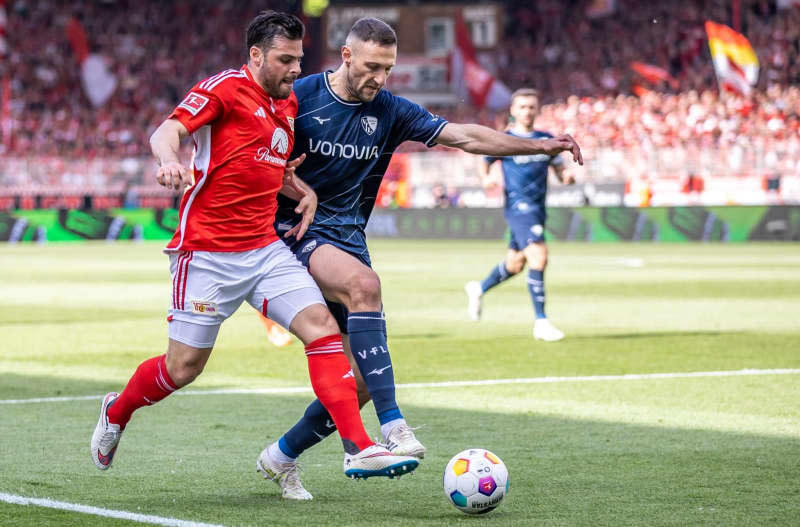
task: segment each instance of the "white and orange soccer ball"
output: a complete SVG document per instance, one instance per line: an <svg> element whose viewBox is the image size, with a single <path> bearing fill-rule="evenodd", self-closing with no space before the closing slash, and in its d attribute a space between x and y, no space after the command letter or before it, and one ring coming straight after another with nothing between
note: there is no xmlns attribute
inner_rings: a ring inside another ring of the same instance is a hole
<svg viewBox="0 0 800 527"><path fill-rule="evenodd" d="M444 492L447 498L456 508L468 514L478 514L490 512L500 504L509 490L509 481L508 470L500 458L488 450L477 448L465 450L455 455L449 462L444 470L443 479Z"/></svg>

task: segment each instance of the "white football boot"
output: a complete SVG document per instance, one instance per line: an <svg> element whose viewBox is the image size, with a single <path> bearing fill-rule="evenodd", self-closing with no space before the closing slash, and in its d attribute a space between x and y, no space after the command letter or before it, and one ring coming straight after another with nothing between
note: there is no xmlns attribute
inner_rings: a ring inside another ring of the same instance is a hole
<svg viewBox="0 0 800 527"><path fill-rule="evenodd" d="M533 331L533 335L534 339L549 342L558 341L564 338L564 333L558 329L546 318L536 319Z"/></svg>
<svg viewBox="0 0 800 527"><path fill-rule="evenodd" d="M412 428L405 423L403 423L394 427L385 439L387 449L396 455L409 456L419 459L423 459L426 451L425 446L416 438Z"/></svg>
<svg viewBox="0 0 800 527"><path fill-rule="evenodd" d="M312 500L313 496L304 488L300 480L298 472L298 466L296 462L286 463L279 463L273 460L269 455L269 446L261 452L256 465L257 469L266 479L274 481L282 490L282 497L287 499L298 500Z"/></svg>
<svg viewBox="0 0 800 527"><path fill-rule="evenodd" d="M482 300L483 290L480 282L476 281L470 281L465 286L465 290L468 297L468 315L471 320L475 321L479 321L481 317L482 307Z"/></svg>
<svg viewBox="0 0 800 527"><path fill-rule="evenodd" d="M401 476L416 469L420 461L413 457L396 455L381 445L374 444L353 455L345 453L344 460L344 469L345 475L354 479L365 479L375 476L379 476L392 478Z"/></svg>
<svg viewBox="0 0 800 527"><path fill-rule="evenodd" d="M109 392L103 399L100 410L100 416L91 440L91 454L94 462L98 469L103 470L107 470L111 466L122 432L119 425L108 423L107 410L110 405L119 395L117 392Z"/></svg>

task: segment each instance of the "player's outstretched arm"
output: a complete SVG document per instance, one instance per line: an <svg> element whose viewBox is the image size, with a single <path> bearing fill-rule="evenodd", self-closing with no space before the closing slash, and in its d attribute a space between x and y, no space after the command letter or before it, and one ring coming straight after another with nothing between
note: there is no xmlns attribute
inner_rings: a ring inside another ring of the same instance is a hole
<svg viewBox="0 0 800 527"><path fill-rule="evenodd" d="M579 145L569 134L563 134L553 138L539 139L522 138L502 133L481 125L471 124L447 123L435 141L443 145L457 148L470 153L502 157L502 156L544 154L553 156L565 151L572 152L573 160L582 165L583 161Z"/></svg>
<svg viewBox="0 0 800 527"><path fill-rule="evenodd" d="M180 162L178 155L181 141L190 135L184 125L176 119L167 119L157 128L150 138L151 150L159 165L156 177L159 184L168 188L180 189L182 185L188 186L192 184L192 175Z"/></svg>

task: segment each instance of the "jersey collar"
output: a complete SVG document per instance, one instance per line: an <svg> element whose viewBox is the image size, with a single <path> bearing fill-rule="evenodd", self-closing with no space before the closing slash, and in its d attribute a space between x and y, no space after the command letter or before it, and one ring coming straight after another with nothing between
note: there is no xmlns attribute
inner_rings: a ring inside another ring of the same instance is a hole
<svg viewBox="0 0 800 527"><path fill-rule="evenodd" d="M330 86L328 78L328 73L333 73L330 69L322 73L324 81L325 86L332 97L338 102L345 105L352 106L358 106L362 104L362 102L348 102L336 95Z"/></svg>

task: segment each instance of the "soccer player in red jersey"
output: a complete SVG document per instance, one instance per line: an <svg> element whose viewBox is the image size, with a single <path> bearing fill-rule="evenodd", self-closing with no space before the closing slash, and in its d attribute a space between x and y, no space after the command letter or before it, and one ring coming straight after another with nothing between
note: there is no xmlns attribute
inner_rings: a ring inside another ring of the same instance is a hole
<svg viewBox="0 0 800 527"><path fill-rule="evenodd" d="M275 232L273 225L279 191L299 201L298 210L304 218L293 234L301 236L313 218L317 200L312 190L292 175L297 162L287 163L294 140L293 125L298 106L291 87L299 74L304 27L294 15L267 11L254 18L247 30L248 63L240 69L225 70L195 85L151 138L151 148L160 165L156 178L161 185L176 188L187 186L181 202L179 226L165 250L170 256L172 279L172 302L169 311L169 342L166 354L143 361L121 393L111 392L104 397L91 443L92 460L101 471L110 467L121 436L134 410L157 402L190 383L201 373L212 351L221 323L245 301L294 333L305 345L312 388L331 415L345 447L345 473L350 477L393 476L414 470L418 462L413 458L395 455L370 440L360 419L355 380L343 351L340 333L315 282ZM294 484L296 471L259 464L258 468L268 477L279 480L285 497L311 499L302 487ZM179 141L191 135L195 146L192 175L178 161Z"/></svg>

